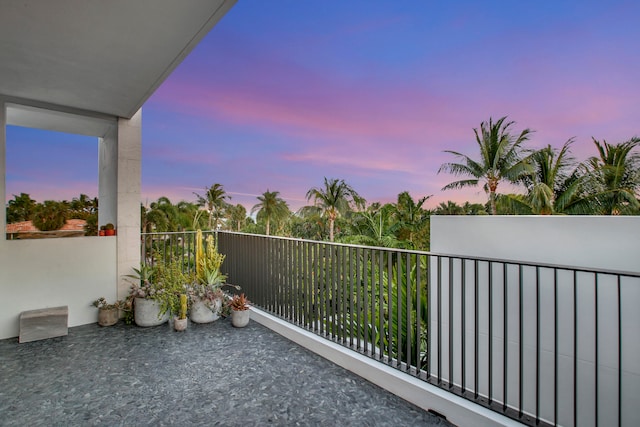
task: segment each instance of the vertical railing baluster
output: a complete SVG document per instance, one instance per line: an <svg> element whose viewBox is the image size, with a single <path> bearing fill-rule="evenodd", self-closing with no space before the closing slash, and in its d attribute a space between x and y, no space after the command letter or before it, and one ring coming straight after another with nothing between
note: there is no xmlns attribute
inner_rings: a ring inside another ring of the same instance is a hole
<svg viewBox="0 0 640 427"><path fill-rule="evenodd" d="M427 314L426 312L427 320L427 338L426 349L427 347L426 361L427 381L432 377L432 356L431 352L432 330L432 298L432 270L433 264L432 255L426 255L426 276L427 284L426 282L427 299L426 297L427 305Z"/></svg>
<svg viewBox="0 0 640 427"><path fill-rule="evenodd" d="M289 239L285 240L287 243L287 260L285 274L288 278L288 298L287 305L289 308L289 317L294 324L297 323L296 294L295 296L296 284L296 279L297 273L296 269L295 254L294 241Z"/></svg>
<svg viewBox="0 0 640 427"><path fill-rule="evenodd" d="M617 274L617 298L618 320L618 403L617 407L618 413L618 427L622 426L622 330L621 301L621 276Z"/></svg>
<svg viewBox="0 0 640 427"><path fill-rule="evenodd" d="M478 399L479 391L479 285L478 281L479 277L479 268L478 261L474 259L474 296L475 300L474 317L475 317L474 324L474 349L475 353L474 362L474 399Z"/></svg>
<svg viewBox="0 0 640 427"><path fill-rule="evenodd" d="M535 302L536 310L536 350L535 357L536 355L535 394L535 416L536 424L539 424L540 409L539 404L540 406L540 268L536 265L536 298Z"/></svg>
<svg viewBox="0 0 640 427"><path fill-rule="evenodd" d="M309 263L310 255L308 251L309 247L307 242L302 241L300 245L300 251L302 267L301 295L302 325L304 328L308 328L309 324Z"/></svg>
<svg viewBox="0 0 640 427"><path fill-rule="evenodd" d="M295 323L295 308L293 296L294 282L294 278L293 247L293 241L288 239L283 241L286 249L285 254L285 259L283 269L284 281L286 285L285 290L285 296L286 318Z"/></svg>
<svg viewBox="0 0 640 427"><path fill-rule="evenodd" d="M405 312L407 313L406 324L406 371L410 371L412 365L411 362L412 353L411 349L412 341L412 327L413 325L411 315L413 310L412 297L411 263L410 254L406 252L406 271L405 275L406 291L405 289L406 297L406 308ZM398 254L399 258L400 254Z"/></svg>
<svg viewBox="0 0 640 427"><path fill-rule="evenodd" d="M330 339L334 339L334 308L333 304L334 296L334 284L333 275L335 271L335 259L332 245L326 245L327 262L326 267L327 267L325 285L326 283L325 292L326 297L325 300L326 334Z"/></svg>
<svg viewBox="0 0 640 427"><path fill-rule="evenodd" d="M354 295L354 250L353 246L348 248L349 258L349 300L348 298L349 306L348 320L349 332L349 347L353 348L354 343L354 339L353 318L355 312Z"/></svg>
<svg viewBox="0 0 640 427"><path fill-rule="evenodd" d="M597 427L599 423L599 353L599 333L598 329L599 321L598 298L598 273L594 273L594 321L595 333L594 354L595 362L594 367L595 373L594 377L595 383L595 397L594 402L595 420L595 426Z"/></svg>
<svg viewBox="0 0 640 427"><path fill-rule="evenodd" d="M461 392L464 397L466 390L466 264L468 263L463 258L461 261Z"/></svg>
<svg viewBox="0 0 640 427"><path fill-rule="evenodd" d="M377 288L378 309L379 347L380 357L382 361L386 355L384 341L384 315L383 311L384 293L384 251L380 250L379 253L379 263L378 267L379 285ZM388 361L390 364L392 355L390 353ZM389 277L387 286L390 286Z"/></svg>
<svg viewBox="0 0 640 427"><path fill-rule="evenodd" d="M519 281L519 393L518 416L521 419L523 415L523 380L524 376L523 369L523 351L524 347L523 338L523 272L522 265L520 264L518 265Z"/></svg>
<svg viewBox="0 0 640 427"><path fill-rule="evenodd" d="M357 332L356 338L358 351L362 349L361 330L362 298L361 292L362 288L361 263L361 258L363 253L361 248L357 247L356 250L356 264L355 268L356 272L356 311L354 312L357 316L356 318L357 324L355 325L357 328L356 332Z"/></svg>
<svg viewBox="0 0 640 427"><path fill-rule="evenodd" d="M448 385L449 389L452 389L454 381L453 380L453 341L453 304L454 293L453 289L454 285L454 260L451 256L449 259L449 273L448 306L448 328L449 332L448 341L448 366L449 370L448 377Z"/></svg>
<svg viewBox="0 0 640 427"><path fill-rule="evenodd" d="M369 254L370 250L366 249L363 249L362 275L363 281L363 313L364 333L363 340L364 350L366 354L370 354L369 343L369 326L368 303L369 276L368 272L367 267L369 263Z"/></svg>
<svg viewBox="0 0 640 427"><path fill-rule="evenodd" d="M573 422L574 426L577 425L577 400L578 396L577 379L577 362L578 358L577 351L578 350L577 345L578 330L577 315L578 306L577 293L577 273L574 269L573 276L573 300L574 304L573 317L573 330L574 334L573 339Z"/></svg>
<svg viewBox="0 0 640 427"><path fill-rule="evenodd" d="M346 345L351 339L350 335L349 322L350 303L351 299L350 292L352 286L351 265L351 252L350 254L351 247L344 247L343 262L343 307L342 312L343 344Z"/></svg>
<svg viewBox="0 0 640 427"><path fill-rule="evenodd" d="M270 255L267 265L270 271L269 279L270 279L269 287L271 288L270 294L272 310L274 314L278 315L278 310L277 297L278 293L277 270L277 264L278 260L277 245L278 241L275 240L265 239L269 243Z"/></svg>
<svg viewBox="0 0 640 427"><path fill-rule="evenodd" d="M415 355L416 359L416 376L421 377L422 361L421 355L422 335L422 307L421 273L421 255L417 254L415 260L416 258L416 330L416 351Z"/></svg>
<svg viewBox="0 0 640 427"><path fill-rule="evenodd" d="M334 342L340 342L341 338L341 316L342 292L342 267L343 263L342 248L341 246L334 246L335 257L334 270L332 274L334 294L332 301L333 301L333 310L334 314L333 319L334 329Z"/></svg>
<svg viewBox="0 0 640 427"><path fill-rule="evenodd" d="M553 421L556 426L558 422L558 269L554 267L554 279L553 283L554 291L554 316L553 320L554 324L554 414Z"/></svg>
<svg viewBox="0 0 640 427"><path fill-rule="evenodd" d="M318 320L320 315L319 310L319 295L318 291L319 277L319 262L318 243L312 243L313 263L313 276L312 280L313 310L313 331L318 332L319 328Z"/></svg>
<svg viewBox="0 0 640 427"><path fill-rule="evenodd" d="M389 325L386 336L387 342L386 351L390 361L391 361L393 354L393 334L392 319L394 318L395 314L393 307L393 287L391 282L393 279L393 256L390 250L387 254L387 296L386 294L387 302L387 314L389 321Z"/></svg>
<svg viewBox="0 0 640 427"><path fill-rule="evenodd" d="M487 345L488 343L488 404L491 405L493 400L493 262L489 261L488 266L488 335L487 333L488 340Z"/></svg>
<svg viewBox="0 0 640 427"><path fill-rule="evenodd" d="M438 301L437 305L438 327L438 339L437 343L438 363L438 385L442 385L442 317L442 258L438 256L438 264L437 291Z"/></svg>
<svg viewBox="0 0 640 427"><path fill-rule="evenodd" d="M508 374L508 301L507 294L508 265L505 261L503 264L503 411L506 412L508 405L508 380L507 382Z"/></svg>
<svg viewBox="0 0 640 427"><path fill-rule="evenodd" d="M379 333L377 330L377 324L376 320L377 314L375 305L376 305L377 288L376 271L376 262L378 250L371 250L370 284L371 296L370 300L371 304L370 308L371 316L371 352L375 357L376 349L376 341L379 337Z"/></svg>

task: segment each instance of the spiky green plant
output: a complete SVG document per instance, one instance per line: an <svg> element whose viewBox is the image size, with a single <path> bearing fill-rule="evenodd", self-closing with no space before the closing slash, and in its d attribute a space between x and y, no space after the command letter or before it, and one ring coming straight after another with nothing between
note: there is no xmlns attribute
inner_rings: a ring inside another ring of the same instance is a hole
<svg viewBox="0 0 640 427"><path fill-rule="evenodd" d="M180 305L179 318L182 319L186 319L188 306L187 300L187 295L185 294L180 294Z"/></svg>

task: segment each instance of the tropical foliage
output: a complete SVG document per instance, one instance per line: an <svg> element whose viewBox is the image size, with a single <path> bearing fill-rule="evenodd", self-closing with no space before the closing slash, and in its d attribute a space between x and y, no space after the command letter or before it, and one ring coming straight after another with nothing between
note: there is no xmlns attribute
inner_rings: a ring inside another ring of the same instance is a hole
<svg viewBox="0 0 640 427"><path fill-rule="evenodd" d="M637 136L621 143L612 144L592 138L598 154L579 164L571 154L573 138L564 143L559 149L548 146L538 150L527 149L524 145L532 132L527 128L516 137L510 129L514 122L505 122L506 116L493 123L492 119L481 123L480 130L474 129L475 138L479 149L479 156L475 159L459 152L446 150L463 161L459 163L443 163L438 172L448 172L456 176L467 176L464 180L455 181L445 186L443 190L462 188L484 183L483 187L488 196L488 211L493 214L533 214L640 215L640 155L638 151L640 140ZM503 181L524 189L525 194L497 194L497 186ZM446 214L465 214L460 208L442 203L433 213Z"/></svg>
<svg viewBox="0 0 640 427"><path fill-rule="evenodd" d="M287 203L279 196L280 192L276 191L271 192L267 189L262 195L257 197L260 203L253 206L251 213L257 213L259 219L263 219L266 224L266 235L270 235L270 227L272 222L279 222L290 215L290 211Z"/></svg>
<svg viewBox="0 0 640 427"><path fill-rule="evenodd" d="M293 213L279 191L268 190L258 196L248 215L247 208L241 204L232 205L227 202L230 198L220 182L206 187L202 195L195 193L195 200L175 203L165 196L141 207L141 231L148 232L211 230L229 230L248 233L286 236L304 239L423 250L429 250L429 228L431 215L535 214L540 215L640 215L640 138L636 137L614 145L604 140L593 139L594 154L581 163L571 153L576 144L573 137L558 148L548 145L540 149L531 149L525 146L533 132L528 129L518 132L513 130L515 123L503 117L494 122L491 118L472 131L479 154L472 156L449 150L459 161L444 163L439 170L464 178L447 184L444 189L481 186L489 196L486 204L449 201L441 202L430 209L426 206L432 196L414 198L406 191L400 192L395 203L367 202L345 179L325 178L320 186L310 188L305 195L310 204ZM61 227L66 219L77 218L86 220L86 235L97 235L98 199L82 194L70 201L47 201L39 203L24 192L10 199L6 206L7 223L30 220L43 231ZM508 193L499 193L502 183L508 184Z"/></svg>
<svg viewBox="0 0 640 427"><path fill-rule="evenodd" d="M313 200L315 208L316 206L329 221L329 240L334 242L335 229L335 222L337 218L349 211L357 207L362 207L365 201L355 190L342 179L328 179L325 177L323 187L313 187L307 192L306 197L308 201Z"/></svg>
<svg viewBox="0 0 640 427"><path fill-rule="evenodd" d="M218 229L220 225L220 221L224 209L226 205L226 199L230 199L230 197L226 192L221 184L216 183L205 189L205 195L203 196L196 193L197 201L198 206L205 207L208 213L208 228L211 229L213 228Z"/></svg>
<svg viewBox="0 0 640 427"><path fill-rule="evenodd" d="M516 123L512 121L506 122L507 117L503 117L493 124L491 117L488 122L481 122L480 131L474 128L475 139L481 155L477 161L464 154L455 151L447 150L446 152L452 154L461 160L461 163L443 163L438 172L449 172L456 176L466 176L466 179L453 182L445 186L443 190L477 186L482 182L485 190L489 195L490 210L493 215L497 214L495 201L498 185L502 182L518 183L524 175L531 172L530 163L522 157L522 144L528 140L531 130L525 129L516 136L511 133L511 127Z"/></svg>
<svg viewBox="0 0 640 427"><path fill-rule="evenodd" d="M613 145L604 141L600 142L595 139L593 141L597 149L597 155L590 158L587 163L593 196L596 200L595 212L604 215L637 214L640 208L638 197L640 186L640 153L634 151L640 144L640 138L635 137L625 142Z"/></svg>

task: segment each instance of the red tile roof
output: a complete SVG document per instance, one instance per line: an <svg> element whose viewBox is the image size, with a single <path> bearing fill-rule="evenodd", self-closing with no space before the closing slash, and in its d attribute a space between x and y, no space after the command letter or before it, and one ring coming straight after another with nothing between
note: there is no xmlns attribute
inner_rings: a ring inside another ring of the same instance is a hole
<svg viewBox="0 0 640 427"><path fill-rule="evenodd" d="M37 232L38 230L31 221L24 221L8 224L7 223L6 229L6 233L34 232ZM71 219L66 221L65 225L59 230L63 231L83 231L87 221L80 219Z"/></svg>

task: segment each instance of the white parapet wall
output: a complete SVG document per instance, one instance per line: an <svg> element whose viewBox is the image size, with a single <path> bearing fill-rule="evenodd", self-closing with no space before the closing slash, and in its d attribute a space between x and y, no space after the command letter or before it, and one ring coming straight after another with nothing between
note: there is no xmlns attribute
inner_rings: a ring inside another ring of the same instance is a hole
<svg viewBox="0 0 640 427"><path fill-rule="evenodd" d="M521 261L635 272L640 272L640 217L636 216L431 216L431 252Z"/></svg>
<svg viewBox="0 0 640 427"><path fill-rule="evenodd" d="M23 311L60 306L69 306L69 327L97 322L97 309L91 306L91 302L103 296L110 302L115 301L117 289L115 285L117 277L116 248L116 236L112 237L86 237L8 241L0 239L0 339L16 337L19 333L19 315Z"/></svg>
<svg viewBox="0 0 640 427"><path fill-rule="evenodd" d="M640 341L637 334L640 329L640 279L632 275L624 276L539 267L519 264L554 264L587 270L597 269L640 274L640 217L522 216L433 216L431 220L431 251L436 254L448 254L452 257L432 258L431 266L430 345L440 351L431 353L431 369L459 386L463 385L499 402L506 400L509 406L518 407L521 401L525 413L533 414L537 411L542 419L560 425L596 425L596 419L602 425L640 425ZM463 260L464 257L509 260L513 262ZM622 395L618 424L618 394ZM574 386L578 392L574 400Z"/></svg>

